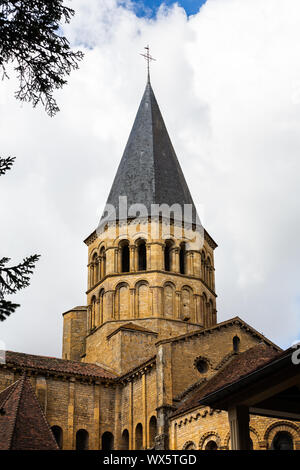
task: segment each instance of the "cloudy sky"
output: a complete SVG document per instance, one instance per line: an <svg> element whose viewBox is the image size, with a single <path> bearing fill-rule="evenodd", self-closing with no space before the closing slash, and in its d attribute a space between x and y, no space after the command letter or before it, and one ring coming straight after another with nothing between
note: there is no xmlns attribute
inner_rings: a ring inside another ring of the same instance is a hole
<svg viewBox="0 0 300 470"><path fill-rule="evenodd" d="M83 241L97 225L145 87L146 75L145 63L139 54L148 43L156 60L152 67L152 84L177 154L202 220L206 228L219 245L215 253L219 322L237 315L284 348L300 337L300 223L299 218L300 130L300 0L220 0L169 2L162 6L160 1L72 0L71 4L77 13L64 32L75 47L86 53L79 71L73 73L67 86L56 95L61 111L55 118L49 118L42 108L33 109L16 101L13 96L17 85L13 78L0 83L0 155L13 155L17 158L13 169L1 178L1 256L10 256L14 263L35 252L42 255L29 287L13 298L22 304L13 316L0 325L0 338L9 350L61 356L62 313L75 305L85 305L87 249Z"/></svg>

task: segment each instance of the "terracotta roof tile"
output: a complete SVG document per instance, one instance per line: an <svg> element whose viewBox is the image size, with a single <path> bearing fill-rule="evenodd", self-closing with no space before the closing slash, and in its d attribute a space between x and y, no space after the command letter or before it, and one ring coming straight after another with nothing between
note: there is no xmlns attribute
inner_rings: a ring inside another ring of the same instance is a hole
<svg viewBox="0 0 300 470"><path fill-rule="evenodd" d="M53 371L59 373L94 377L101 378L115 378L117 375L95 364L86 363L68 360L52 357L40 356L22 353L7 351L6 354L6 364L10 364L24 368L29 368L47 371Z"/></svg>
<svg viewBox="0 0 300 470"><path fill-rule="evenodd" d="M53 435L28 378L24 374L18 381L0 393L1 410L0 419L0 450L57 450L58 446Z"/></svg>

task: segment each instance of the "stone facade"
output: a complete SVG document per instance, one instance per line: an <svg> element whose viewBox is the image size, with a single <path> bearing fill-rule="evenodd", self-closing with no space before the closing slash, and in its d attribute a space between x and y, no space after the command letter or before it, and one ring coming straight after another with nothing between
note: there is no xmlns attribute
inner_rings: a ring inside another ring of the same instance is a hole
<svg viewBox="0 0 300 470"><path fill-rule="evenodd" d="M0 364L0 391L13 384L26 370L46 417L62 449L185 449L230 448L227 413L198 406L176 416L175 410L183 404L192 391L208 381L235 355L261 342L271 348L280 349L237 317L222 323L217 322L214 264L214 250L217 246L207 231L193 222L187 226L173 217L166 223L164 218L146 216L118 220L100 225L85 241L88 248L88 270L87 305L73 308L63 314L64 327L62 359L34 356L18 353L9 353L5 364ZM133 201L135 194L145 195L144 175L140 163L142 158L150 176L147 182L147 205L164 195L172 204L180 194L186 202L192 200L158 108L150 83L148 84L128 143L110 197L116 197L118 188L127 187ZM269 449L277 431L285 431L292 438L294 448L299 448L300 424L251 416L251 436L254 449ZM135 181L136 187L130 188L130 182L135 175L132 165L132 154L141 174L139 181ZM172 187L172 181L177 181L180 187ZM146 147L143 140L144 130L147 138ZM155 175L156 167L161 170Z"/></svg>

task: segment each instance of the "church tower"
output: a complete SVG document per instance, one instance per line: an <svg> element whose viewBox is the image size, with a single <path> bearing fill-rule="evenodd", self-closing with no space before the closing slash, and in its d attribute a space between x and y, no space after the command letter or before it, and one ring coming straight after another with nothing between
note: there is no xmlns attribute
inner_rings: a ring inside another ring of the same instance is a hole
<svg viewBox="0 0 300 470"><path fill-rule="evenodd" d="M201 224L188 187L170 139L150 82L149 78L123 155L108 197L107 203L98 227L84 242L88 247L88 270L87 307L79 307L64 314L64 328L63 357L101 365L118 374L123 374L155 354L155 342L215 325L217 321L216 314L216 298L214 276L214 250L217 245ZM139 331L139 342L133 341L132 331Z"/></svg>

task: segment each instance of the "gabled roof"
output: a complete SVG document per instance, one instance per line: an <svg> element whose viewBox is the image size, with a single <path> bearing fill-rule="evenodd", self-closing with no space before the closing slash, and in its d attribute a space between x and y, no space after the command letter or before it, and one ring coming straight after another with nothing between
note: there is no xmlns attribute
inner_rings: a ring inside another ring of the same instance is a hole
<svg viewBox="0 0 300 470"><path fill-rule="evenodd" d="M174 337L164 339L157 342L156 345L172 342L170 343L174 343L184 341L187 339L212 333L216 332L221 329L226 328L231 325L235 325L239 326L247 331L251 335L271 346L277 350L282 350L279 347L244 321L240 317L236 316L228 320L218 323L212 327L204 328L190 332Z"/></svg>
<svg viewBox="0 0 300 470"><path fill-rule="evenodd" d="M206 396L227 385L239 380L243 377L251 373L282 355L283 353L263 343L260 343L252 347L242 353L234 355L229 362L206 383L198 388L192 396L180 406L177 409L172 416L176 416L187 412L191 409L201 406L201 400Z"/></svg>
<svg viewBox="0 0 300 470"><path fill-rule="evenodd" d="M73 375L86 376L98 378L116 378L117 375L95 364L86 363L52 357L40 356L22 353L7 351L6 354L6 362L5 366L13 365L25 369L30 369L46 371L52 371L58 373L69 375Z"/></svg>
<svg viewBox="0 0 300 470"><path fill-rule="evenodd" d="M117 219L127 218L129 214L122 216L119 212L119 196L127 196L127 202L128 208L135 204L143 204L147 210L147 215L151 215L151 204L166 204L170 206L178 203L182 209L185 204L190 204L192 209L192 217L184 217L187 222L201 222L196 217L196 210L188 187L169 136L150 82L148 81L123 155L107 200L107 204L112 205L116 210ZM109 221L113 219L112 215L105 215L105 220Z"/></svg>
<svg viewBox="0 0 300 470"><path fill-rule="evenodd" d="M29 379L24 374L21 378L2 392L0 394L0 450L57 450L58 446L52 433L48 423L35 394L33 390Z"/></svg>
<svg viewBox="0 0 300 470"><path fill-rule="evenodd" d="M158 333L151 330L145 328L139 325L129 322L128 324L122 325L112 332L107 336L107 339L111 338L112 336L116 334L120 331L124 330L125 331L130 331L137 332L154 335L156 336L159 334Z"/></svg>

